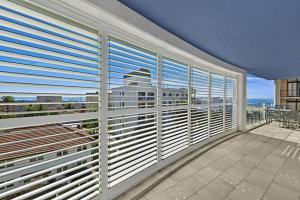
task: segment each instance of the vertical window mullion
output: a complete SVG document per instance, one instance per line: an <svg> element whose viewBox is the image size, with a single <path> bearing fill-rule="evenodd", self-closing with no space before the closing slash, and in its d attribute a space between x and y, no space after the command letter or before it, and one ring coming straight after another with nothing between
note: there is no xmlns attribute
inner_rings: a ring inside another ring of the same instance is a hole
<svg viewBox="0 0 300 200"><path fill-rule="evenodd" d="M192 87L191 89L192 85L192 67L189 63L188 68L188 145L191 146L191 133L192 119L191 121L192 116L191 111L192 113L191 109L192 99L191 100Z"/></svg>
<svg viewBox="0 0 300 200"><path fill-rule="evenodd" d="M158 139L157 143L158 145L158 162L160 162L162 160L161 155L162 154L161 149L162 137L161 139L162 123L162 86L162 57L161 53L158 53L158 67L157 71L158 77L157 94L157 129Z"/></svg>
<svg viewBox="0 0 300 200"><path fill-rule="evenodd" d="M106 32L107 31L102 31L101 36L102 43L101 54L101 64L102 68L101 75L101 83L100 98L101 96L100 106L101 110L100 115L100 130L101 140L100 138L101 160L100 158L101 163L100 167L101 175L102 191L102 195L103 199L107 199L108 197L108 130L108 119L107 115L108 109L108 88L107 86L108 80L107 76L108 72L108 48L107 50L108 43L108 36Z"/></svg>
<svg viewBox="0 0 300 200"><path fill-rule="evenodd" d="M224 82L224 87L223 102L223 132L227 131L226 130L226 110L227 106L226 103L227 87L227 78L225 75Z"/></svg>
<svg viewBox="0 0 300 200"><path fill-rule="evenodd" d="M209 72L208 81L208 134L210 138L211 136L211 84L212 86L211 81L211 72Z"/></svg>

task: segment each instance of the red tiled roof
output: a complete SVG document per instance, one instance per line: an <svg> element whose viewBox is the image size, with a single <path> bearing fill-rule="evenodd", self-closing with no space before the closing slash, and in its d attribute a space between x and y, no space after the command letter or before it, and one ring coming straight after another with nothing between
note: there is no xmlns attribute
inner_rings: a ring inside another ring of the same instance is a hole
<svg viewBox="0 0 300 200"><path fill-rule="evenodd" d="M0 161L15 159L21 157L39 154L57 150L67 148L78 145L83 144L90 142L94 140L92 136L88 137L90 135L85 131L74 127L58 124L51 125L45 125L36 127L32 127L20 128L14 129L4 134L0 135Z"/></svg>

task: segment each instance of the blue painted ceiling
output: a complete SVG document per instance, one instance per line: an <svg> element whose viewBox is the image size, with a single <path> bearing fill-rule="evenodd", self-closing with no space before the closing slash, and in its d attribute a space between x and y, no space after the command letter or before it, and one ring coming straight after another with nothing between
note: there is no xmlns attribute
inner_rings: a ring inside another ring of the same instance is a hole
<svg viewBox="0 0 300 200"><path fill-rule="evenodd" d="M193 0L119 0L119 1L161 27L196 47L226 62L248 70L248 73L267 79L273 79L300 76L300 0Z"/></svg>

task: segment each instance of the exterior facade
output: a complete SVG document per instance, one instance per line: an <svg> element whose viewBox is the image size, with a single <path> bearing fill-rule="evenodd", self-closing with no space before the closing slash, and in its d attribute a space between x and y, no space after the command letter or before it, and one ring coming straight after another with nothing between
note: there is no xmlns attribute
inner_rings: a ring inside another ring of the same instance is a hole
<svg viewBox="0 0 300 200"><path fill-rule="evenodd" d="M275 86L275 106L299 111L300 109L300 77L296 77L298 78L292 78L275 80L274 82Z"/></svg>
<svg viewBox="0 0 300 200"><path fill-rule="evenodd" d="M111 93L109 96L110 107L113 109L136 107L139 108L152 108L156 106L157 100L157 87L151 82L151 78L143 73L143 67L141 69L128 73L123 76L123 86L117 87L112 88ZM174 105L187 104L188 92L187 88L162 88L162 101L163 105ZM192 97L194 101L201 102L201 97L197 98L195 88L192 91ZM135 85L137 87L131 87Z"/></svg>
<svg viewBox="0 0 300 200"><path fill-rule="evenodd" d="M44 105L44 109L49 110L58 110L62 108L62 104L58 104L63 101L62 98L62 96L37 96L37 102L47 103L51 103L49 104ZM54 104L51 104L52 103Z"/></svg>
<svg viewBox="0 0 300 200"><path fill-rule="evenodd" d="M37 96L37 102L62 102L62 96Z"/></svg>

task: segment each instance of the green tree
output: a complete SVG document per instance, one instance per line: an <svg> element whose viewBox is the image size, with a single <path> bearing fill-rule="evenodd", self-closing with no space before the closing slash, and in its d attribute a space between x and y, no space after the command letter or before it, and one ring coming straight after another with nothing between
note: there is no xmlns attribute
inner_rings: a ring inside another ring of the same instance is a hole
<svg viewBox="0 0 300 200"><path fill-rule="evenodd" d="M15 100L13 96L2 96L1 98L2 102L15 102ZM4 105L0 107L4 108L6 109L0 109L4 111L5 110L7 112L9 112L10 108L11 108L15 105ZM14 117L14 115L9 116L7 115L3 115L1 116L0 114L0 119L8 118L10 117Z"/></svg>
<svg viewBox="0 0 300 200"><path fill-rule="evenodd" d="M27 106L26 107L26 111L31 112L37 111L41 111L45 110L45 106L41 104L34 105L30 104ZM33 114L29 114L28 116L32 116L43 115L44 113L39 114L37 113L31 113Z"/></svg>
<svg viewBox="0 0 300 200"><path fill-rule="evenodd" d="M3 102L15 102L15 100L13 96L2 96L1 99Z"/></svg>
<svg viewBox="0 0 300 200"><path fill-rule="evenodd" d="M65 104L63 105L63 109L74 109L74 106L70 103Z"/></svg>
<svg viewBox="0 0 300 200"><path fill-rule="evenodd" d="M93 128L97 128L99 126L98 121L94 120L96 119L91 119L89 120L84 120L82 121L83 125L82 126L89 134L93 135L93 134L98 132L98 130Z"/></svg>

